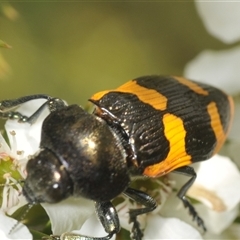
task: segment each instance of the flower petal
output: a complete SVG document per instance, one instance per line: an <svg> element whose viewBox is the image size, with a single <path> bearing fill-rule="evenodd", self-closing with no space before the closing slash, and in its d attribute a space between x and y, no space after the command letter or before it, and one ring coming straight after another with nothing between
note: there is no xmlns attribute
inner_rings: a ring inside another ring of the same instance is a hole
<svg viewBox="0 0 240 240"><path fill-rule="evenodd" d="M198 200L210 208L207 208L200 204L195 205L196 210L201 214L209 231L218 234L227 228L234 220L238 214L238 208L240 200L240 174L238 169L236 166L229 158L217 155L207 161L197 164L197 178L194 184L189 190L187 194L192 197Z"/></svg>
<svg viewBox="0 0 240 240"><path fill-rule="evenodd" d="M200 204L196 204L195 207L196 211L201 214L202 219L204 219L205 224L209 233L212 234L210 233L220 234L231 225L236 218L238 214L239 209L239 205L238 205L230 210L228 211L221 212L217 212L207 208L204 205Z"/></svg>
<svg viewBox="0 0 240 240"><path fill-rule="evenodd" d="M79 230L88 217L94 213L95 211L94 206L92 201L82 198L69 198L59 203L53 204L48 204L46 203L42 204L42 205L46 211L50 219L52 226L52 230L53 234L60 235L65 232L70 232L74 230Z"/></svg>
<svg viewBox="0 0 240 240"><path fill-rule="evenodd" d="M10 149L8 145L3 137L1 133L0 134L0 159L1 159L7 156L6 154L10 153Z"/></svg>
<svg viewBox="0 0 240 240"><path fill-rule="evenodd" d="M199 14L205 26L209 33L226 43L233 43L240 39L240 30L239 26L240 18L240 2L224 2L218 1L217 2L211 1L203 1L197 0L199 1L195 1L196 7Z"/></svg>
<svg viewBox="0 0 240 240"><path fill-rule="evenodd" d="M86 236L95 237L105 237L107 234L104 229L102 225L98 219L97 220L97 215L94 213L91 217L87 219L87 221L83 224L82 228L78 231L74 231L74 233L75 233ZM116 236L115 233L111 239L112 240L116 239Z"/></svg>
<svg viewBox="0 0 240 240"><path fill-rule="evenodd" d="M233 209L240 201L240 173L237 167L229 158L218 155L216 155L207 161L199 163L197 171L197 178L192 187L188 190L188 195L204 203L208 206L215 211L220 212L228 211Z"/></svg>
<svg viewBox="0 0 240 240"><path fill-rule="evenodd" d="M143 239L202 239L202 238L199 232L195 229L189 225L179 219L175 218L164 218L160 216L151 214L150 216L149 214L147 221L147 225L144 232L144 236Z"/></svg>
<svg viewBox="0 0 240 240"><path fill-rule="evenodd" d="M8 217L1 211L0 212L0 239L3 240L8 240L12 239L25 240L32 239L32 236L27 227L20 223L19 224L15 230L9 235L9 231L10 232L12 228L17 222L15 219Z"/></svg>
<svg viewBox="0 0 240 240"><path fill-rule="evenodd" d="M236 240L240 239L240 232L239 223L233 223L223 232L221 234L213 233L209 231L208 230L204 236L204 239L214 240L212 239L222 240L231 239L231 240L235 239Z"/></svg>
<svg viewBox="0 0 240 240"><path fill-rule="evenodd" d="M124 201L116 206L116 209L118 213L118 217L119 217L121 223L121 227L129 231L131 231L133 223L129 223L129 209L134 209L134 208L133 204L128 200L130 199L124 199ZM141 227L143 223L141 221ZM146 216L145 213L144 216Z"/></svg>
<svg viewBox="0 0 240 240"><path fill-rule="evenodd" d="M48 109L45 109L40 115L36 121L36 122L32 124L26 123L20 123L16 120L8 120L5 125L9 140L12 151L17 152L18 152L22 151L23 153L22 158L35 153L38 150L40 141L41 129L42 123L43 121L49 113ZM39 99L41 100L36 100L27 102L21 105L17 110L17 111L26 116L30 116L47 100L45 100Z"/></svg>
<svg viewBox="0 0 240 240"><path fill-rule="evenodd" d="M7 180L6 184L3 188L3 196L1 209L4 213L5 212L10 215L12 214L18 209L23 206L27 204L25 197L21 194L18 193L22 190L22 187L19 185L21 184L16 183L15 187L8 185L9 181Z"/></svg>
<svg viewBox="0 0 240 240"><path fill-rule="evenodd" d="M233 223L227 230L223 232L222 236L224 236L220 239L240 239L240 230L239 223Z"/></svg>
<svg viewBox="0 0 240 240"><path fill-rule="evenodd" d="M229 50L216 51L210 50L206 50L200 53L200 54L187 64L184 70L184 75L188 78L207 83L225 90L227 92L233 94L238 93L240 90L239 80L240 72L239 64L240 60L240 47L235 47Z"/></svg>

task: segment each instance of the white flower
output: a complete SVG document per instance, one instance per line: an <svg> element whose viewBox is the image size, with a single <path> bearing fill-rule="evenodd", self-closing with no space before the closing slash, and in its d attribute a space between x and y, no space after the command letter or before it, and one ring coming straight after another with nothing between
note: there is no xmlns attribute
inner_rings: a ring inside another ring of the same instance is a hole
<svg viewBox="0 0 240 240"><path fill-rule="evenodd" d="M40 135L32 135L32 131L37 125L32 126L29 124L21 124L16 121L8 120L6 123L6 131L10 144L10 148L0 133L0 158L1 164L8 161L9 168L4 170L5 171L2 177L7 180L6 181L3 188L3 196L1 210L0 210L2 215L6 213L10 215L14 213L17 209L28 203L25 198L22 194L22 186L18 181L23 179L26 177L25 168L29 155L33 154L36 149L37 151L37 141L39 145ZM0 230L2 235L4 234L9 234L10 229L15 225L16 220L10 218L6 216L6 222L4 216L1 216L5 224L0 224ZM20 234L24 238L29 238L30 240L31 233L28 234L24 237L24 233L26 233L26 227L19 227L23 225L19 223L19 226L13 231L9 237L14 238ZM27 106L23 106L18 109L21 111ZM7 235L6 235L4 239L9 239ZM17 176L16 180L13 176ZM0 238L3 239L3 236Z"/></svg>
<svg viewBox="0 0 240 240"><path fill-rule="evenodd" d="M41 123L41 119L32 125L28 124L19 123L15 120L8 120L5 126L8 137L10 144L10 148L0 133L0 155L3 162L7 160L12 162L12 167L16 168L11 171L4 174L4 178L6 179L6 183L3 190L4 195L3 200L2 208L6 213L11 214L19 208L27 203L25 199L21 194L22 190L21 185L17 181L22 179L15 179L12 177L12 173L14 170L19 172L19 177L24 178L26 177L25 168L27 162L30 155L34 154L35 151L37 151L40 140L40 133ZM31 105L28 103L24 104L18 108L18 111L28 114L30 113L29 110L33 110L33 106L37 107L42 104L42 100L39 102ZM13 183L16 183L13 187ZM36 133L39 132L39 134Z"/></svg>
<svg viewBox="0 0 240 240"><path fill-rule="evenodd" d="M214 36L226 43L232 43L236 41L240 40L240 30L239 26L240 18L240 2L234 1L204 1L199 0L195 1L198 12L207 30Z"/></svg>
<svg viewBox="0 0 240 240"><path fill-rule="evenodd" d="M24 161L18 161L16 160L21 154L18 155L18 153L10 149L1 134L0 135L0 162L9 162L10 167L11 166L15 168L9 170L9 172L4 172L8 169L4 170L3 179L6 179L5 186L4 184L3 191L3 196L1 210L5 212L6 213L11 214L17 209L22 206L26 204L26 200L19 194L22 192L22 188L21 184L17 182L17 180L12 177L12 172L16 171L20 171L18 175L20 178L22 174L23 176L22 168L23 170L22 165L24 165Z"/></svg>
<svg viewBox="0 0 240 240"><path fill-rule="evenodd" d="M203 203L206 206L196 205L196 208L201 215L204 219L209 232L219 234L228 227L229 227L236 217L237 217L240 200L240 173L237 167L229 158L218 155L216 155L209 160L196 164L197 174L197 178L193 185L189 190L187 194Z"/></svg>
<svg viewBox="0 0 240 240"><path fill-rule="evenodd" d="M147 224L146 228L144 232L144 238L142 239L202 239L202 238L199 232L194 228L183 221L177 218L166 218L156 215L150 214L147 220Z"/></svg>
<svg viewBox="0 0 240 240"><path fill-rule="evenodd" d="M3 240L10 240L14 239L21 240L31 240L32 238L32 236L27 227L20 223L19 224L17 228L10 234L9 234L13 226L15 226L17 223L18 222L14 219L7 216L6 216L4 212L0 210L0 239Z"/></svg>
<svg viewBox="0 0 240 240"><path fill-rule="evenodd" d="M239 190L240 180L240 173L236 165L228 158L217 155L206 161L198 163L193 165L197 174L197 179L187 193L188 196L201 202L193 205L199 215L203 220L208 231L202 236L205 239L218 239L224 236L231 236L230 230L228 229L235 219L239 210L240 194ZM173 192L168 198L160 212L163 217L178 218L189 224L200 231L201 230L189 215L188 210L184 208L183 204L176 196L176 192ZM179 190L188 179L184 176L175 173L171 173L170 178L175 180L176 184L175 188ZM235 240L239 238L231 238Z"/></svg>
<svg viewBox="0 0 240 240"><path fill-rule="evenodd" d="M21 224L12 232L10 234L10 230L15 226L17 221L10 217L6 216L6 213L11 215L15 211L22 206L26 204L25 198L21 195L22 189L21 185L11 176L11 172L6 172L3 176L4 179L6 179L5 186L4 184L2 195L3 196L2 200L2 204L0 210L0 240L17 239L32 239L31 234L26 227ZM17 154L10 150L10 149L0 133L0 161L13 161L16 168L21 172L20 168L18 168L17 163L12 156L17 156ZM12 182L16 185L11 185Z"/></svg>
<svg viewBox="0 0 240 240"><path fill-rule="evenodd" d="M239 61L240 63L240 47L239 46L226 50L218 50L220 51L212 50L204 50L191 61L187 63L184 70L184 74L187 78L192 79L213 85L213 86L221 88L230 94L237 94L240 90L239 78L240 74Z"/></svg>
<svg viewBox="0 0 240 240"><path fill-rule="evenodd" d="M22 123L20 123L16 120L10 120L6 121L5 128L8 135L9 141L10 142L11 150L15 152L20 152L22 153L21 158L27 158L30 156L28 155L33 155L39 148L40 139L42 122L50 112L46 108L41 114L34 124ZM20 106L17 110L19 112L25 115L26 116L31 116L31 114L37 110L45 101L41 99L37 100L35 100L27 102L21 105ZM12 134L14 131L15 135L13 137Z"/></svg>
<svg viewBox="0 0 240 240"><path fill-rule="evenodd" d="M96 213L94 212L85 222L82 226L80 230L74 231L72 232L75 234L79 234L83 236L98 237L103 237L107 236L107 234L104 229L102 225L97 217ZM116 239L116 235L114 234L111 239L111 240L115 240Z"/></svg>
<svg viewBox="0 0 240 240"><path fill-rule="evenodd" d="M74 230L79 230L88 218L93 214L95 214L94 206L92 201L82 198L74 198L72 197L58 203L52 204L48 204L46 203L42 204L42 205L46 211L50 219L52 226L52 231L54 235L60 235L65 232L70 232ZM87 233L91 235L92 237L92 232Z"/></svg>

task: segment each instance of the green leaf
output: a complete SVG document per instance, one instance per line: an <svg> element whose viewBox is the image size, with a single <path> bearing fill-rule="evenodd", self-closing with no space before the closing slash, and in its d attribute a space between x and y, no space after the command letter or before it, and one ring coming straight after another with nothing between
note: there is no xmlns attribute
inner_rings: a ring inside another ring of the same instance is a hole
<svg viewBox="0 0 240 240"><path fill-rule="evenodd" d="M41 238L47 236L47 235L37 231L30 229L31 234L32 232L33 238L34 240L38 240L43 239Z"/></svg>

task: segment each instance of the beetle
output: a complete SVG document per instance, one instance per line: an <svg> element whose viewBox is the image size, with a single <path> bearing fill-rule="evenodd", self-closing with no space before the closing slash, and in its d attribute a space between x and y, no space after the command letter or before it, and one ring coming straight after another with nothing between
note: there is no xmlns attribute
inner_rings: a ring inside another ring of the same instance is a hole
<svg viewBox="0 0 240 240"><path fill-rule="evenodd" d="M90 114L78 105L68 105L61 99L42 94L26 96L10 100L5 100L0 103L0 118L17 119L19 122L33 124L46 106L50 112L43 123L41 133L40 151L29 160L26 167L27 176L23 188L23 194L30 204L46 203L55 203L72 196L80 196L94 201L97 215L107 234L103 239L109 239L121 230L117 212L111 201L121 193L144 206L142 208L129 210L129 221L133 223L131 234L132 238L136 240L142 239L143 235L137 216L153 211L157 205L154 199L144 192L129 187L133 176L144 176L152 178L160 177L172 171L189 176L190 178L179 191L177 195L199 226L206 230L204 223L190 202L186 197L186 193L196 178L196 173L190 164L208 159L219 151L225 140L233 117L233 102L232 98L217 88L198 82L175 76L162 76L154 75L136 78L113 90L108 90L96 93L88 100L95 105L94 111ZM30 116L25 116L12 109L33 99L46 99L45 103ZM99 238L78 235L74 239L80 239L91 240ZM70 233L63 235L61 239L73 239ZM60 236L53 236L48 239L60 239Z"/></svg>

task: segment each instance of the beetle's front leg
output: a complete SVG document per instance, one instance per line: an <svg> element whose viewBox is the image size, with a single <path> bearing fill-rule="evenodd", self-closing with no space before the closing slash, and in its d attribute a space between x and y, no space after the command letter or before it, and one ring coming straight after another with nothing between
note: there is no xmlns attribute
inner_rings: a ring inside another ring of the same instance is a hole
<svg viewBox="0 0 240 240"><path fill-rule="evenodd" d="M33 124L46 107L50 110L48 111L53 112L66 106L66 104L62 99L50 97L50 96L42 94L38 94L36 95L32 95L10 100L3 100L0 104L0 118L6 119L17 120L22 123L28 123ZM26 116L19 112L13 110L24 103L32 100L36 100L37 99L46 99L47 101L40 106L31 116Z"/></svg>

